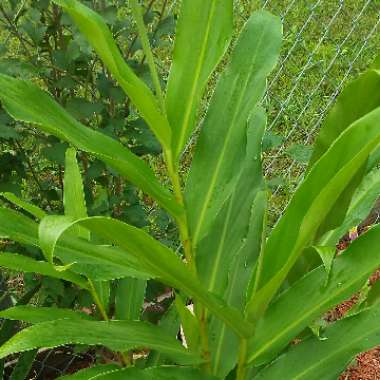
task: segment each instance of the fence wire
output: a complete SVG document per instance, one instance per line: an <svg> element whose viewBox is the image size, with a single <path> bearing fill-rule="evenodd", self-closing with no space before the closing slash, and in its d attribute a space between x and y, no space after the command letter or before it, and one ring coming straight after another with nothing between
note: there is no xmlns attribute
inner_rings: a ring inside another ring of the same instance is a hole
<svg viewBox="0 0 380 380"><path fill-rule="evenodd" d="M375 0L317 0L313 1L299 0L280 1L276 0L266 0L257 5L281 16L284 28L284 45L280 63L268 83L268 90L266 98L269 119L268 128L271 136L275 136L280 143L265 154L265 170L272 193L271 207L273 222L281 214L290 196L302 177L315 135L334 101L348 81L367 68L380 50L379 26L380 22L380 3Z"/></svg>

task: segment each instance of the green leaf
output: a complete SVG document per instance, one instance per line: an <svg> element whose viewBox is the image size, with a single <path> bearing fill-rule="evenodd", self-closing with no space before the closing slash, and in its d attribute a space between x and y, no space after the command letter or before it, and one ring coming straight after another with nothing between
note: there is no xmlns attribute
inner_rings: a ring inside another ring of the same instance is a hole
<svg viewBox="0 0 380 380"><path fill-rule="evenodd" d="M373 305L377 303L380 299L380 281L378 281L373 284L372 285L369 290L366 299L366 305L372 306Z"/></svg>
<svg viewBox="0 0 380 380"><path fill-rule="evenodd" d="M127 379L136 380L185 380L219 380L215 377L204 373L199 370L200 369L181 367L173 367L168 366L164 367L160 367L150 368L142 370L137 368L128 368L116 371L99 376L92 379L101 380L129 380Z"/></svg>
<svg viewBox="0 0 380 380"><path fill-rule="evenodd" d="M22 352L41 347L51 348L67 344L103 345L112 350L122 352L133 349L149 348L157 350L172 358L176 362L182 364L190 364L199 362L200 359L198 355L183 348L180 343L157 327L143 322L123 321L111 321L107 322L99 321L93 321L55 320L34 325L23 330L14 336L2 346L0 348L0 359L18 352Z"/></svg>
<svg viewBox="0 0 380 380"><path fill-rule="evenodd" d="M380 71L376 70L369 70L354 81L346 88L338 98L337 102L329 113L322 127L314 145L314 151L310 163L308 171L310 171L313 164L322 156L338 137L342 133L353 123L364 117L375 109L380 106L380 97L378 93L378 89L380 84ZM326 217L324 222L321 226L320 236L327 231L334 229L340 226L344 219L353 195L360 183L366 170L365 164L353 179L350 185L344 190L334 206Z"/></svg>
<svg viewBox="0 0 380 380"><path fill-rule="evenodd" d="M14 253L0 252L0 266L10 269L23 272L30 273L38 273L43 275L65 280L73 283L87 290L88 286L86 279L79 275L70 271L66 270L60 270L60 268L53 265L47 262L43 261L38 261L28 257Z"/></svg>
<svg viewBox="0 0 380 380"><path fill-rule="evenodd" d="M126 278L118 281L117 284L115 299L115 315L116 319L123 320L139 320L141 316L143 306L145 297L146 286L147 284L145 280L138 279L132 278Z"/></svg>
<svg viewBox="0 0 380 380"><path fill-rule="evenodd" d="M70 309L65 309L54 307L39 307L28 305L22 305L9 308L5 310L0 311L0 318L3 318L13 320L18 320L29 323L34 324L56 320L60 319L79 320L91 320L92 318L86 314L78 311L74 311Z"/></svg>
<svg viewBox="0 0 380 380"><path fill-rule="evenodd" d="M107 315L108 311L110 302L111 290L111 285L110 281L93 281L89 280L92 282L93 289L95 292L92 296L96 303L98 303L98 307L101 307Z"/></svg>
<svg viewBox="0 0 380 380"><path fill-rule="evenodd" d="M328 245L336 245L341 237L352 228L359 225L369 214L380 194L380 171L376 168L375 168L365 176L362 182L356 191L348 208L346 216L342 224L334 230L327 232L320 240L317 244Z"/></svg>
<svg viewBox="0 0 380 380"><path fill-rule="evenodd" d="M50 95L33 84L4 75L0 75L0 98L8 113L17 120L34 124L41 130L71 143L78 148L93 154L119 172L155 199L165 208L174 215L178 215L182 210L169 192L161 186L151 169L146 164L117 141L99 132L86 127L77 121L55 102Z"/></svg>
<svg viewBox="0 0 380 380"><path fill-rule="evenodd" d="M37 229L37 225L34 221L19 213L13 210L1 207L0 208L0 237L4 239L8 239L13 240L19 242L23 244L32 245L36 245Z"/></svg>
<svg viewBox="0 0 380 380"><path fill-rule="evenodd" d="M195 316L187 307L184 301L181 296L177 292L175 299L175 305L178 313L180 317L182 328L184 333L185 339L187 345L191 350L195 350L199 345L199 325L198 320Z"/></svg>
<svg viewBox="0 0 380 380"><path fill-rule="evenodd" d="M246 152L246 129L249 116L265 91L267 76L275 66L281 45L281 23L279 19L264 11L253 13L241 33L231 57L231 61L224 71L218 83L213 96L200 134L186 186L186 203L193 247L197 247L200 241L206 234L211 224L223 205L230 196L235 186L239 176Z"/></svg>
<svg viewBox="0 0 380 380"><path fill-rule="evenodd" d="M266 123L266 117L263 109L259 108L252 113L246 133L247 143L246 155L242 171L231 196L217 216L206 237L199 242L196 259L200 278L210 291L222 296L227 286L230 266L238 253L243 254L243 250L249 230L253 204L257 195L264 187L261 159L261 143ZM257 258L258 253L250 258L250 269Z"/></svg>
<svg viewBox="0 0 380 380"><path fill-rule="evenodd" d="M0 195L7 199L10 202L14 204L39 219L43 219L46 215L45 211L44 211L38 207L18 197L14 194L9 192L2 192L4 193L0 193Z"/></svg>
<svg viewBox="0 0 380 380"><path fill-rule="evenodd" d="M127 64L121 54L119 49L102 17L92 10L75 0L54 0L55 3L61 6L71 17L81 32L86 38L92 46L104 63L134 104L164 147L170 150L171 146L171 130L168 122L166 116L161 113L158 104L154 95L141 79L138 78Z"/></svg>
<svg viewBox="0 0 380 380"><path fill-rule="evenodd" d="M263 140L263 151L265 152L271 149L273 149L277 147L283 143L285 139L282 135L275 134L271 131L266 131Z"/></svg>
<svg viewBox="0 0 380 380"><path fill-rule="evenodd" d="M326 281L328 281L331 270L335 256L336 256L336 247L334 246L314 246L312 247L316 250L320 257L322 261L326 271L327 276L326 277Z"/></svg>
<svg viewBox="0 0 380 380"><path fill-rule="evenodd" d="M139 40L140 40L145 57L146 61L150 71L150 75L155 91L156 96L162 112L165 112L165 107L163 95L161 85L153 55L150 42L149 40L147 28L144 21L144 17L141 5L140 5L138 0L130 0L129 3L137 28Z"/></svg>
<svg viewBox="0 0 380 380"><path fill-rule="evenodd" d="M262 171L261 156L261 144L266 122L265 112L259 107L251 116L247 132L247 152L242 173L231 197L218 215L207 236L200 242L197 254L197 266L202 283L207 286L209 290L221 296L227 303L243 311L246 300L246 290L252 274L253 268L260 253L264 211L266 207L266 194ZM239 341L236 335L222 323L212 317L209 323L210 334L209 344L212 355L212 371L220 377L225 377L236 365Z"/></svg>
<svg viewBox="0 0 380 380"><path fill-rule="evenodd" d="M104 217L92 217L74 221L66 217L48 216L41 221L40 228L40 243L46 257L52 258L56 244L63 233L74 225L78 224L88 229L96 235L119 246L138 260L141 269L153 274L157 278L176 288L181 289L189 295L194 297L219 318L229 325L238 335L249 336L251 332L251 325L243 320L242 315L235 309L228 306L205 289L175 253L142 230L124 223L115 219ZM118 262L123 265L123 258Z"/></svg>
<svg viewBox="0 0 380 380"><path fill-rule="evenodd" d="M17 330L18 324L19 323L14 321L6 320L2 323L0 330L0 344L2 344L12 337ZM30 290L24 294L16 301L16 305L24 305L26 304L37 294L41 287L41 282L38 282L36 286L35 286Z"/></svg>
<svg viewBox="0 0 380 380"><path fill-rule="evenodd" d="M294 160L302 164L307 164L311 157L312 151L312 147L303 145L301 144L295 144L291 146L286 150L287 155L293 159Z"/></svg>
<svg viewBox="0 0 380 380"><path fill-rule="evenodd" d="M62 260L64 264L72 264L70 268L73 272L79 273L93 279L102 280L108 280L130 276L145 279L154 277L152 275L142 271L137 261L132 256L128 256L125 252L115 247L98 246L77 238L71 236L61 241L57 246L56 255ZM38 226L35 222L23 215L13 210L4 208L0 208L0 237L13 240L23 244L39 247L38 236Z"/></svg>
<svg viewBox="0 0 380 380"><path fill-rule="evenodd" d="M83 98L76 97L74 98L69 98L65 106L67 111L73 115L73 117L80 120L81 119L89 118L95 114L100 114L104 107L104 105L100 102L95 102L93 103Z"/></svg>
<svg viewBox="0 0 380 380"><path fill-rule="evenodd" d="M180 329L180 319L177 311L174 304L172 303L166 312L159 321L159 325L164 331L173 336L177 336ZM160 353L156 351L152 351L149 356L147 360L147 367L153 367L167 363Z"/></svg>
<svg viewBox="0 0 380 380"><path fill-rule="evenodd" d="M272 231L267 241L263 257L263 264L258 283L258 291L247 309L249 318L255 319L270 301L303 251L313 240L325 218L334 207L341 194L351 185L353 179L362 169L366 162L369 155L380 142L380 132L378 126L380 118L380 107L356 122L344 132L314 166L296 192L282 217Z"/></svg>
<svg viewBox="0 0 380 380"><path fill-rule="evenodd" d="M31 369L35 359L37 355L37 350L33 350L31 351L25 352L17 359L17 363L13 370L11 376L10 374L9 380L25 380L27 377Z"/></svg>
<svg viewBox="0 0 380 380"><path fill-rule="evenodd" d="M13 128L3 125L0 124L0 138L3 139L8 140L12 139L17 140L21 138L20 134Z"/></svg>
<svg viewBox="0 0 380 380"><path fill-rule="evenodd" d="M380 243L380 226L376 226L353 242L344 253L335 258L327 285L326 282L326 272L323 265L310 272L280 295L269 307L264 316L257 324L256 334L251 340L249 346L248 362L257 366L266 363L272 359L303 330L331 308L349 298L363 287L372 273L380 266L380 253L377 248Z"/></svg>
<svg viewBox="0 0 380 380"><path fill-rule="evenodd" d="M380 314L380 305L362 312L358 315L341 320L335 323L325 331L324 335L327 339L322 341L313 337L293 347L285 354L257 375L257 380L270 380L280 378L283 380L336 380L347 365L357 354L372 348L380 344L380 326L379 322Z"/></svg>
<svg viewBox="0 0 380 380"><path fill-rule="evenodd" d="M51 145L52 146L47 146L42 149L41 150L41 155L47 159L48 160L59 165L64 166L65 164L65 153L68 147L68 143L62 143L58 142Z"/></svg>
<svg viewBox="0 0 380 380"><path fill-rule="evenodd" d="M374 68L359 76L359 78L349 83L339 96L335 104L331 110L322 126L320 131L314 144L314 149L312 157L309 163L308 171L310 171L313 165L317 162L339 136L343 132L353 123L363 117L368 113L380 106L380 94L378 90L380 85L380 71Z"/></svg>
<svg viewBox="0 0 380 380"><path fill-rule="evenodd" d="M169 121L173 129L173 156L177 159L195 126L197 114L205 87L210 76L226 50L232 34L232 25L233 5L231 0L224 1L214 0L205 2L201 0L183 0L179 18L177 22L173 61L167 85L166 107ZM191 41L191 49L189 49L189 41Z"/></svg>
<svg viewBox="0 0 380 380"><path fill-rule="evenodd" d="M65 166L64 189L64 202L65 214L72 217L76 218L80 218L87 217L87 209L84 196L83 184L79 166L76 157L76 151L73 147L66 150L65 161Z"/></svg>
<svg viewBox="0 0 380 380"><path fill-rule="evenodd" d="M58 380L89 380L95 378L100 375L105 374L107 374L120 368L119 367L119 366L115 364L106 364L104 365L97 365L93 367L83 369L73 374L62 376L57 379Z"/></svg>
<svg viewBox="0 0 380 380"><path fill-rule="evenodd" d="M87 210L82 179L79 166L76 157L76 151L73 147L66 150L65 159L64 189L63 200L65 215L70 216L76 219L87 217ZM90 236L89 232L77 226L74 232L77 237L89 240Z"/></svg>

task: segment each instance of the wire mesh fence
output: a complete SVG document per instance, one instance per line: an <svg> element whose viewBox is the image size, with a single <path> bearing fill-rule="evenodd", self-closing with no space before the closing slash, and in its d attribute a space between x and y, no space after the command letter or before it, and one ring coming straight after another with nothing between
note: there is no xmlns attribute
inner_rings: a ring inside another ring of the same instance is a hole
<svg viewBox="0 0 380 380"><path fill-rule="evenodd" d="M376 57L380 44L379 26L380 22L380 3L376 0L290 0L284 1L266 0L257 3L256 7L261 7L281 16L284 27L284 45L280 63L268 83L267 106L269 116L268 133L269 149L265 156L265 170L272 193L272 216L273 222L281 214L288 198L301 179L311 151L310 146L319 128L330 108L348 80L367 68Z"/></svg>

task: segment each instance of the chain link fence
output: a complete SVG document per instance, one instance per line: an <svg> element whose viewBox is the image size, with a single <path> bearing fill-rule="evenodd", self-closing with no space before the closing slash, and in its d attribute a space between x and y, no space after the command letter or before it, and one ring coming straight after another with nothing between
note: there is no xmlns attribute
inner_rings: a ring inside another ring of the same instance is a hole
<svg viewBox="0 0 380 380"><path fill-rule="evenodd" d="M265 155L265 170L272 193L272 217L274 222L281 213L288 199L300 180L311 152L311 145L320 126L334 101L349 80L356 76L368 67L380 51L380 2L376 0L317 0L313 1L301 0L264 0L255 4L282 17L284 28L284 44L280 63L268 83L267 106L269 117L267 143L269 149Z"/></svg>

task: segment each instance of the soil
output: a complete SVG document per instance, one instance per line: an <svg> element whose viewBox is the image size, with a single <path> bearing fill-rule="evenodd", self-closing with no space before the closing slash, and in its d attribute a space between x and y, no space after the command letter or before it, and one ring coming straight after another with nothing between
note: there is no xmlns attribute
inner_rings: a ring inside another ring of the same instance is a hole
<svg viewBox="0 0 380 380"><path fill-rule="evenodd" d="M365 353L360 354L356 359L356 364L352 366L343 374L341 376L339 380L380 380L380 347L379 347Z"/></svg>

